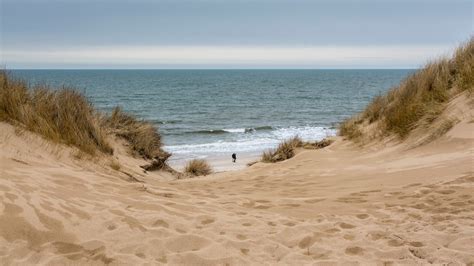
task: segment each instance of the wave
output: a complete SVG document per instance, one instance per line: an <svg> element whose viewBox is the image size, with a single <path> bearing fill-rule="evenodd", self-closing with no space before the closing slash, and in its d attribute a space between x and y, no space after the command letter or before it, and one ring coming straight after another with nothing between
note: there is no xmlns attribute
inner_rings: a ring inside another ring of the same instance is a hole
<svg viewBox="0 0 474 266"><path fill-rule="evenodd" d="M245 133L247 129L245 128L236 128L232 129L232 128L230 129L223 129L223 131L230 133Z"/></svg>
<svg viewBox="0 0 474 266"><path fill-rule="evenodd" d="M220 129L216 130L202 130L192 131L184 132L184 134L224 134L228 133L227 131Z"/></svg>
<svg viewBox="0 0 474 266"><path fill-rule="evenodd" d="M182 122L182 120L163 120L151 119L147 119L147 121L149 121L154 124L157 125L174 124Z"/></svg>
<svg viewBox="0 0 474 266"><path fill-rule="evenodd" d="M259 126L261 127L243 128L238 128L218 129L204 130L190 131L184 132L180 134L212 134L210 135L219 134L226 134L247 133L252 133L258 131L273 130L274 128L270 126Z"/></svg>
<svg viewBox="0 0 474 266"><path fill-rule="evenodd" d="M270 126L260 126L258 127L250 128L250 130L256 131L271 130L276 129L274 127Z"/></svg>
<svg viewBox="0 0 474 266"><path fill-rule="evenodd" d="M229 134L230 138L225 137L212 142L191 144L174 145L170 145L163 147L168 151L176 155L193 154L207 154L231 152L259 152L267 149L276 147L281 140L287 139L298 135L300 137L304 140L309 141L320 140L328 136L336 135L336 130L326 127L303 126L305 127L294 127L280 128L264 127L264 130L257 131L253 134L241 134L246 131L240 128L238 129L231 129L233 132L222 130L211 132L220 132L218 133L209 133L212 134ZM267 130L271 128L274 130Z"/></svg>
<svg viewBox="0 0 474 266"><path fill-rule="evenodd" d="M267 130L271 130L274 129L273 127L269 126L261 126L259 127L244 128L226 129L222 129L225 131L231 133L249 133L257 131Z"/></svg>

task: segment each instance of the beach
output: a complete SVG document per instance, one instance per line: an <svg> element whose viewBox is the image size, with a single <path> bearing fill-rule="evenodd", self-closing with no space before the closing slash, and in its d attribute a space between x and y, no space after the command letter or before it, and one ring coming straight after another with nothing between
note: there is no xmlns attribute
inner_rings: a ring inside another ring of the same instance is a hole
<svg viewBox="0 0 474 266"><path fill-rule="evenodd" d="M419 135L403 141L379 141L363 147L339 137L328 147L317 150L299 150L294 158L274 164L258 163L242 170L223 172L204 177L178 180L163 172L144 172L139 166L143 160L130 157L117 139L115 158L122 164L119 171L112 170L104 163L74 156L76 150L48 142L31 133L1 122L1 173L0 264L150 264L184 264L201 265L224 264L289 264L336 263L471 264L474 256L474 185L473 168L474 127L471 101L464 94L452 101L447 111L461 120L441 138L422 146L418 146Z"/></svg>
<svg viewBox="0 0 474 266"><path fill-rule="evenodd" d="M214 172L221 172L242 170L248 167L248 165L256 162L260 160L261 154L262 153L252 152L236 153L237 159L235 163L233 162L231 156L233 154L228 152L226 153L210 154L205 156L205 159L211 163ZM178 158L176 159L172 158L168 161L170 166L177 170L183 170L186 164L191 158Z"/></svg>
<svg viewBox="0 0 474 266"><path fill-rule="evenodd" d="M0 0L0 266L33 265L188 265L192 266L283 265L463 265L474 266L474 59L473 2L464 0L362 1L225 0L147 1L76 1Z"/></svg>

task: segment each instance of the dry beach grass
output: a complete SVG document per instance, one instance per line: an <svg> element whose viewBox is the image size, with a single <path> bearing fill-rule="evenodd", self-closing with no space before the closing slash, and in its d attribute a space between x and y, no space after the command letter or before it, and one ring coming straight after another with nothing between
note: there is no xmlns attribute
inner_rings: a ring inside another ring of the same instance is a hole
<svg viewBox="0 0 474 266"><path fill-rule="evenodd" d="M209 163L205 160L201 159L194 159L189 161L186 165L184 169L184 173L189 175L193 177L198 176L204 176L208 175L212 173L212 168Z"/></svg>
<svg viewBox="0 0 474 266"><path fill-rule="evenodd" d="M113 154L113 149L109 142L109 137L116 136L127 141L131 152L146 159L158 161L164 163L170 155L162 150L161 137L157 130L151 123L140 120L133 116L125 113L117 106L110 115L97 111L84 95L73 88L65 87L55 88L45 85L39 85L31 86L24 80L14 78L4 69L0 74L0 121L4 121L36 133L47 139L58 143L62 143L76 147L82 151L92 155L99 153L107 155Z"/></svg>
<svg viewBox="0 0 474 266"><path fill-rule="evenodd" d="M0 120L17 124L46 138L53 141L75 146L88 153L93 154L98 151L111 154L113 151L106 138L106 132L101 126L96 112L86 98L81 94L70 88L62 88L55 90L45 85L41 85L30 87L26 81L12 78L6 71L0 71Z"/></svg>
<svg viewBox="0 0 474 266"><path fill-rule="evenodd" d="M356 140L364 135L363 128L375 122L380 137L389 134L395 134L401 138L406 138L414 128L428 124L435 120L443 111L449 100L461 92L466 91L471 95L473 91L474 83L474 37L468 41L459 47L451 58L443 58L427 64L424 68L412 74L399 85L391 89L387 94L378 96L369 104L363 112L343 122L340 127L340 134L350 139Z"/></svg>

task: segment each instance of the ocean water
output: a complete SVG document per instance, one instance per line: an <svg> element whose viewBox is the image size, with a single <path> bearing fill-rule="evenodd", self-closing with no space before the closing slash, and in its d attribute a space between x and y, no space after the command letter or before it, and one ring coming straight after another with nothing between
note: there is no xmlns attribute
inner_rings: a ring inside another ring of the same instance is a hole
<svg viewBox="0 0 474 266"><path fill-rule="evenodd" d="M173 154L171 161L180 162L186 159L228 156L232 153L243 154L257 154L266 149L275 147L279 141L297 135L306 140L319 140L327 136L336 134L336 127L339 122L364 108L367 103L376 95L383 93L406 77L413 70L15 70L11 72L16 76L28 79L32 83L46 83L58 86L73 86L84 92L97 108L108 112L117 105L141 118L151 121L156 125L163 136L165 148Z"/></svg>

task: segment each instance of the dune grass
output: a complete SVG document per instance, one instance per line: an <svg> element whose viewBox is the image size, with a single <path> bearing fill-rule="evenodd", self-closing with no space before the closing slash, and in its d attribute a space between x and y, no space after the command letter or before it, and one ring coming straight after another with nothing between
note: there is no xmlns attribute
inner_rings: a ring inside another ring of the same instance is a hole
<svg viewBox="0 0 474 266"><path fill-rule="evenodd" d="M208 175L212 173L212 168L206 160L200 159L193 159L187 163L184 169L184 173L187 174L191 176L204 176Z"/></svg>
<svg viewBox="0 0 474 266"><path fill-rule="evenodd" d="M52 89L46 85L41 85L30 87L25 81L13 78L5 71L0 71L0 121L4 121L24 126L28 130L34 132L50 140L61 143L74 146L89 154L93 154L97 151L109 154L113 152L112 148L107 141L105 129L101 128L97 114L93 107L83 95L71 88L63 87L57 90Z"/></svg>
<svg viewBox="0 0 474 266"><path fill-rule="evenodd" d="M304 142L302 146L305 149L321 149L330 145L333 143L333 140L325 138L319 141L309 142Z"/></svg>
<svg viewBox="0 0 474 266"><path fill-rule="evenodd" d="M319 141L310 142L304 141L298 136L294 136L294 137L284 140L280 143L276 149L267 150L262 153L260 161L266 163L273 163L286 160L292 158L296 153L296 148L313 149L319 149L323 148L332 144L333 140L328 139L324 139Z"/></svg>
<svg viewBox="0 0 474 266"><path fill-rule="evenodd" d="M104 127L110 130L114 134L126 140L130 145L131 150L135 152L139 155L147 159L153 159L158 158L164 161L171 155L161 149L162 146L161 137L156 128L149 122L137 119L135 116L125 113L120 107L116 107L111 114L103 119L103 123Z"/></svg>
<svg viewBox="0 0 474 266"><path fill-rule="evenodd" d="M474 40L472 36L469 41L460 46L450 59L442 58L428 64L408 77L397 86L388 91L385 95L376 96L363 112L344 121L339 128L339 134L355 141L364 136L363 127L376 122L382 136L392 134L405 139L413 129L423 124L430 124L440 115L450 98L458 93L466 90L471 94L474 87Z"/></svg>
<svg viewBox="0 0 474 266"><path fill-rule="evenodd" d="M272 163L281 161L286 160L291 158L295 155L295 151L297 147L302 147L304 143L301 139L300 137L296 136L295 137L285 140L280 143L276 149L270 150L263 152L261 157L261 161L267 163Z"/></svg>
<svg viewBox="0 0 474 266"><path fill-rule="evenodd" d="M4 69L0 74L0 120L23 127L44 137L55 142L73 146L86 153L93 155L97 153L112 154L113 150L107 139L111 135L115 135L124 139L128 142L132 151L143 158L155 160L154 165L165 165L165 162L170 155L162 150L161 136L157 130L151 123L143 121L123 112L120 108L116 108L110 115L98 112L83 94L72 88L67 87L53 88L46 85L40 85L30 86L26 81L14 78Z"/></svg>

